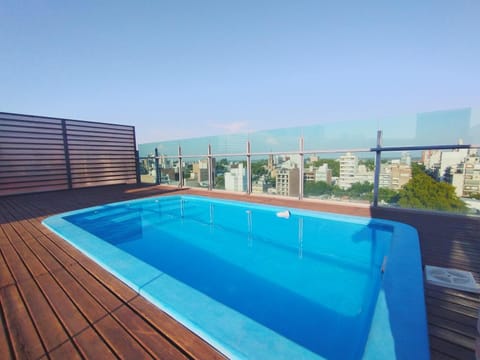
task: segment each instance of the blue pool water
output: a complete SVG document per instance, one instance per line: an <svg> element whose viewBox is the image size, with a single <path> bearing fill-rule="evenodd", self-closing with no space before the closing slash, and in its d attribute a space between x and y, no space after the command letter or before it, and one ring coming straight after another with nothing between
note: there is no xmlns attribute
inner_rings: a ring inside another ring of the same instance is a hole
<svg viewBox="0 0 480 360"><path fill-rule="evenodd" d="M393 358L411 354L417 359L428 358L422 279L417 235L413 229L403 224L380 220L333 215L290 209L288 219L277 215L287 209L190 196L170 196L107 205L53 216L45 220L44 224L108 269L151 301L231 357L241 358L276 359L325 358L330 359Z"/></svg>

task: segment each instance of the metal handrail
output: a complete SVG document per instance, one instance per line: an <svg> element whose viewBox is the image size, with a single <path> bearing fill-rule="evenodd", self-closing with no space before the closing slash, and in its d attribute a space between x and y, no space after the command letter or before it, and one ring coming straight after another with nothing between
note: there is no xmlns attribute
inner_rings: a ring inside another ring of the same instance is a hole
<svg viewBox="0 0 480 360"><path fill-rule="evenodd" d="M302 136L299 140L299 149L291 151L250 152L251 146L250 141L247 141L246 153L213 153L211 145L208 145L207 154L186 155L182 154L181 146L178 149L178 155L158 155L158 151L153 157L142 157L139 159L155 159L157 166L159 158L174 159L178 159L180 168L179 180L179 186L183 187L183 178L182 159L202 158L207 160L207 165L209 176L208 190L212 190L214 180L211 175L213 164L212 159L216 157L245 157L247 164L247 194L251 194L252 188L251 158L261 156L288 155L299 155L301 159L299 179L299 194L298 198L302 199L304 195L303 180L304 173L303 158L305 154L318 154L349 153L375 153L375 164L381 164L381 152L421 151L424 150L443 150L466 149L479 149L480 145L475 144L425 145L416 146L412 145L400 146L389 146L385 147L381 145L382 141L382 131L377 131L377 142L376 147L366 148L345 148L331 149L305 150ZM379 181L380 173L380 166L375 165L373 207L378 206ZM159 170L157 167L157 175Z"/></svg>

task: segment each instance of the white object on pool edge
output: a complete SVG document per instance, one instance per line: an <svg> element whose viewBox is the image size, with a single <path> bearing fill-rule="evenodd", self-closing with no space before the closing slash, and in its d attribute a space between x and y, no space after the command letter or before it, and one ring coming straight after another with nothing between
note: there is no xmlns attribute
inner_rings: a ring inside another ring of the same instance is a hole
<svg viewBox="0 0 480 360"><path fill-rule="evenodd" d="M476 283L474 278L471 272L455 269L432 266L426 265L425 270L426 281L431 284L466 291L477 293L480 293L480 286Z"/></svg>
<svg viewBox="0 0 480 360"><path fill-rule="evenodd" d="M286 211L280 211L276 213L277 217L282 218L289 219L290 215L290 211L288 210L284 210Z"/></svg>

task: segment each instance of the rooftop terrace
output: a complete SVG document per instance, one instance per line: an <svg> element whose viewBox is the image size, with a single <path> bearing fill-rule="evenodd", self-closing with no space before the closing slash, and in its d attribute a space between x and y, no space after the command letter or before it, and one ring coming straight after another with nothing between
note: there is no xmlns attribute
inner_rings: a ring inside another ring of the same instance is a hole
<svg viewBox="0 0 480 360"><path fill-rule="evenodd" d="M270 197L186 189L162 186L117 185L112 186L2 197L0 203L0 349L6 358L93 358L101 354L103 358L157 358L180 359L186 358L219 359L224 357L201 339L154 306L77 250L41 225L44 218L54 214L100 204L179 192L235 199L363 216L370 216L400 221L416 227L419 234L423 264L451 267L474 272L479 282L480 265L479 218L436 213L385 208L372 208L362 205L338 204L306 200L301 201L277 197ZM425 284L425 289L431 357L435 359L474 359L477 314L480 306L480 295L443 288Z"/></svg>

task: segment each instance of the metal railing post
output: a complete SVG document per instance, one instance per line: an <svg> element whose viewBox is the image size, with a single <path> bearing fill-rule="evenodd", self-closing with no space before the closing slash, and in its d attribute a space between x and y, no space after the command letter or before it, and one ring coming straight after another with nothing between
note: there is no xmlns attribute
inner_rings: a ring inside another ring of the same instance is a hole
<svg viewBox="0 0 480 360"><path fill-rule="evenodd" d="M183 171L182 156L182 152L180 144L178 147L179 171L179 182L178 187L182 188L183 186Z"/></svg>
<svg viewBox="0 0 480 360"><path fill-rule="evenodd" d="M212 153L211 144L209 144L208 147L207 162L208 180L208 189L210 192L213 188L213 181L212 170L213 166L212 157Z"/></svg>
<svg viewBox="0 0 480 360"><path fill-rule="evenodd" d="M246 156L247 160L247 167L246 171L247 179L247 193L249 196L252 192L252 177L251 158L251 145L249 140L247 140Z"/></svg>
<svg viewBox="0 0 480 360"><path fill-rule="evenodd" d="M382 131L378 129L377 134L377 142L375 151L376 155L375 160L374 186L373 201L373 206L376 207L378 206L379 189L379 185L381 166L381 158L382 136Z"/></svg>
<svg viewBox="0 0 480 360"><path fill-rule="evenodd" d="M139 150L135 150L135 157L136 165L135 169L136 173L136 181L137 185L141 184L140 164Z"/></svg>
<svg viewBox="0 0 480 360"><path fill-rule="evenodd" d="M302 200L304 195L304 139L302 135L299 140L299 157L300 161L299 168L299 192L298 196L299 200Z"/></svg>
<svg viewBox="0 0 480 360"><path fill-rule="evenodd" d="M155 184L158 185L160 184L160 179L161 179L159 167L158 149L156 147L155 149L155 175L156 173L155 180Z"/></svg>
<svg viewBox="0 0 480 360"><path fill-rule="evenodd" d="M73 185L71 167L69 148L66 120L62 119L61 121L62 129L63 142L64 148L65 164L67 176L68 189L73 189Z"/></svg>

